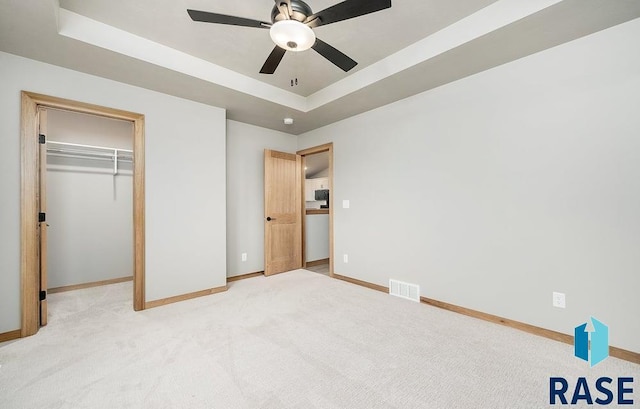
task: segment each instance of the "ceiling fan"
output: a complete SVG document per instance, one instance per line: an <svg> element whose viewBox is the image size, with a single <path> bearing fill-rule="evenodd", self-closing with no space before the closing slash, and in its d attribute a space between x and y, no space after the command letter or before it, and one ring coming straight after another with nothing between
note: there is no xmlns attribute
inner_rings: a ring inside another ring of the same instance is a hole
<svg viewBox="0 0 640 409"><path fill-rule="evenodd" d="M328 60L346 72L355 67L357 62L330 45L316 38L313 28L357 17L382 10L391 7L391 0L347 0L316 13L302 0L276 0L271 13L271 23L239 17L188 9L187 12L193 21L267 29L271 30L270 35L276 45L259 72L263 74L273 74L287 51L299 52L312 48Z"/></svg>

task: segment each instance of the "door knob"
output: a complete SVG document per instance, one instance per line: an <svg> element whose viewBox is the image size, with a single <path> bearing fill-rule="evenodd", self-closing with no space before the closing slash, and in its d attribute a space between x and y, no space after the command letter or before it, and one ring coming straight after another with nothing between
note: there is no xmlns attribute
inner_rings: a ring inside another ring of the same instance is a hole
<svg viewBox="0 0 640 409"><path fill-rule="evenodd" d="M271 221L273 219L271 217L267 217L266 219L267 221Z"/></svg>

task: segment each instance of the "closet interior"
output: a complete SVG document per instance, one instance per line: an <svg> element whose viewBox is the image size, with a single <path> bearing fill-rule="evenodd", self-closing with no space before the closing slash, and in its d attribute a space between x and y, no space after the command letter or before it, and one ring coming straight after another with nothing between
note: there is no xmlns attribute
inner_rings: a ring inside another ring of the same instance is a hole
<svg viewBox="0 0 640 409"><path fill-rule="evenodd" d="M133 123L99 116L53 109L47 109L46 162L46 186L48 234L47 239L47 257L48 285L50 293L130 280L133 275Z"/></svg>

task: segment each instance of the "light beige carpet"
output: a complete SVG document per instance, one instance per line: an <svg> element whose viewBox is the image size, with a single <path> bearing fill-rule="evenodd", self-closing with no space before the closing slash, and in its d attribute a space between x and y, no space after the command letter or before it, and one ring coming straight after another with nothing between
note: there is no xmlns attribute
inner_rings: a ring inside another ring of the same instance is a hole
<svg viewBox="0 0 640 409"><path fill-rule="evenodd" d="M267 278L261 277L231 283L228 292L136 313L131 308L131 283L50 295L51 324L32 337L0 346L0 409L31 408L151 408L303 408L547 408L549 376L563 376L573 381L579 376L632 376L640 380L640 366L610 358L593 368L573 357L572 346L401 299L309 272L301 270Z"/></svg>

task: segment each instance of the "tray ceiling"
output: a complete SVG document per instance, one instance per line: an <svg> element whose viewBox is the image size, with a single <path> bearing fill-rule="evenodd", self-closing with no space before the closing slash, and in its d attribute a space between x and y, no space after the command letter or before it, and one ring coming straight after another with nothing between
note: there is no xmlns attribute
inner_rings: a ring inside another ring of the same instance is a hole
<svg viewBox="0 0 640 409"><path fill-rule="evenodd" d="M316 28L316 36L358 61L358 66L346 74L312 50L287 54L274 75L258 74L259 70L273 47L268 30L192 22L186 12L188 8L269 21L273 0L251 0L228 2L205 0L33 0L26 2L0 0L0 50L189 99L226 108L228 118L290 133L298 134L377 107L635 18L640 17L640 2L633 0L542 0L393 0L391 9ZM330 0L308 0L309 4L316 12L339 2ZM295 125L283 125L283 117L294 117ZM290 81L298 78L298 85L291 88Z"/></svg>

